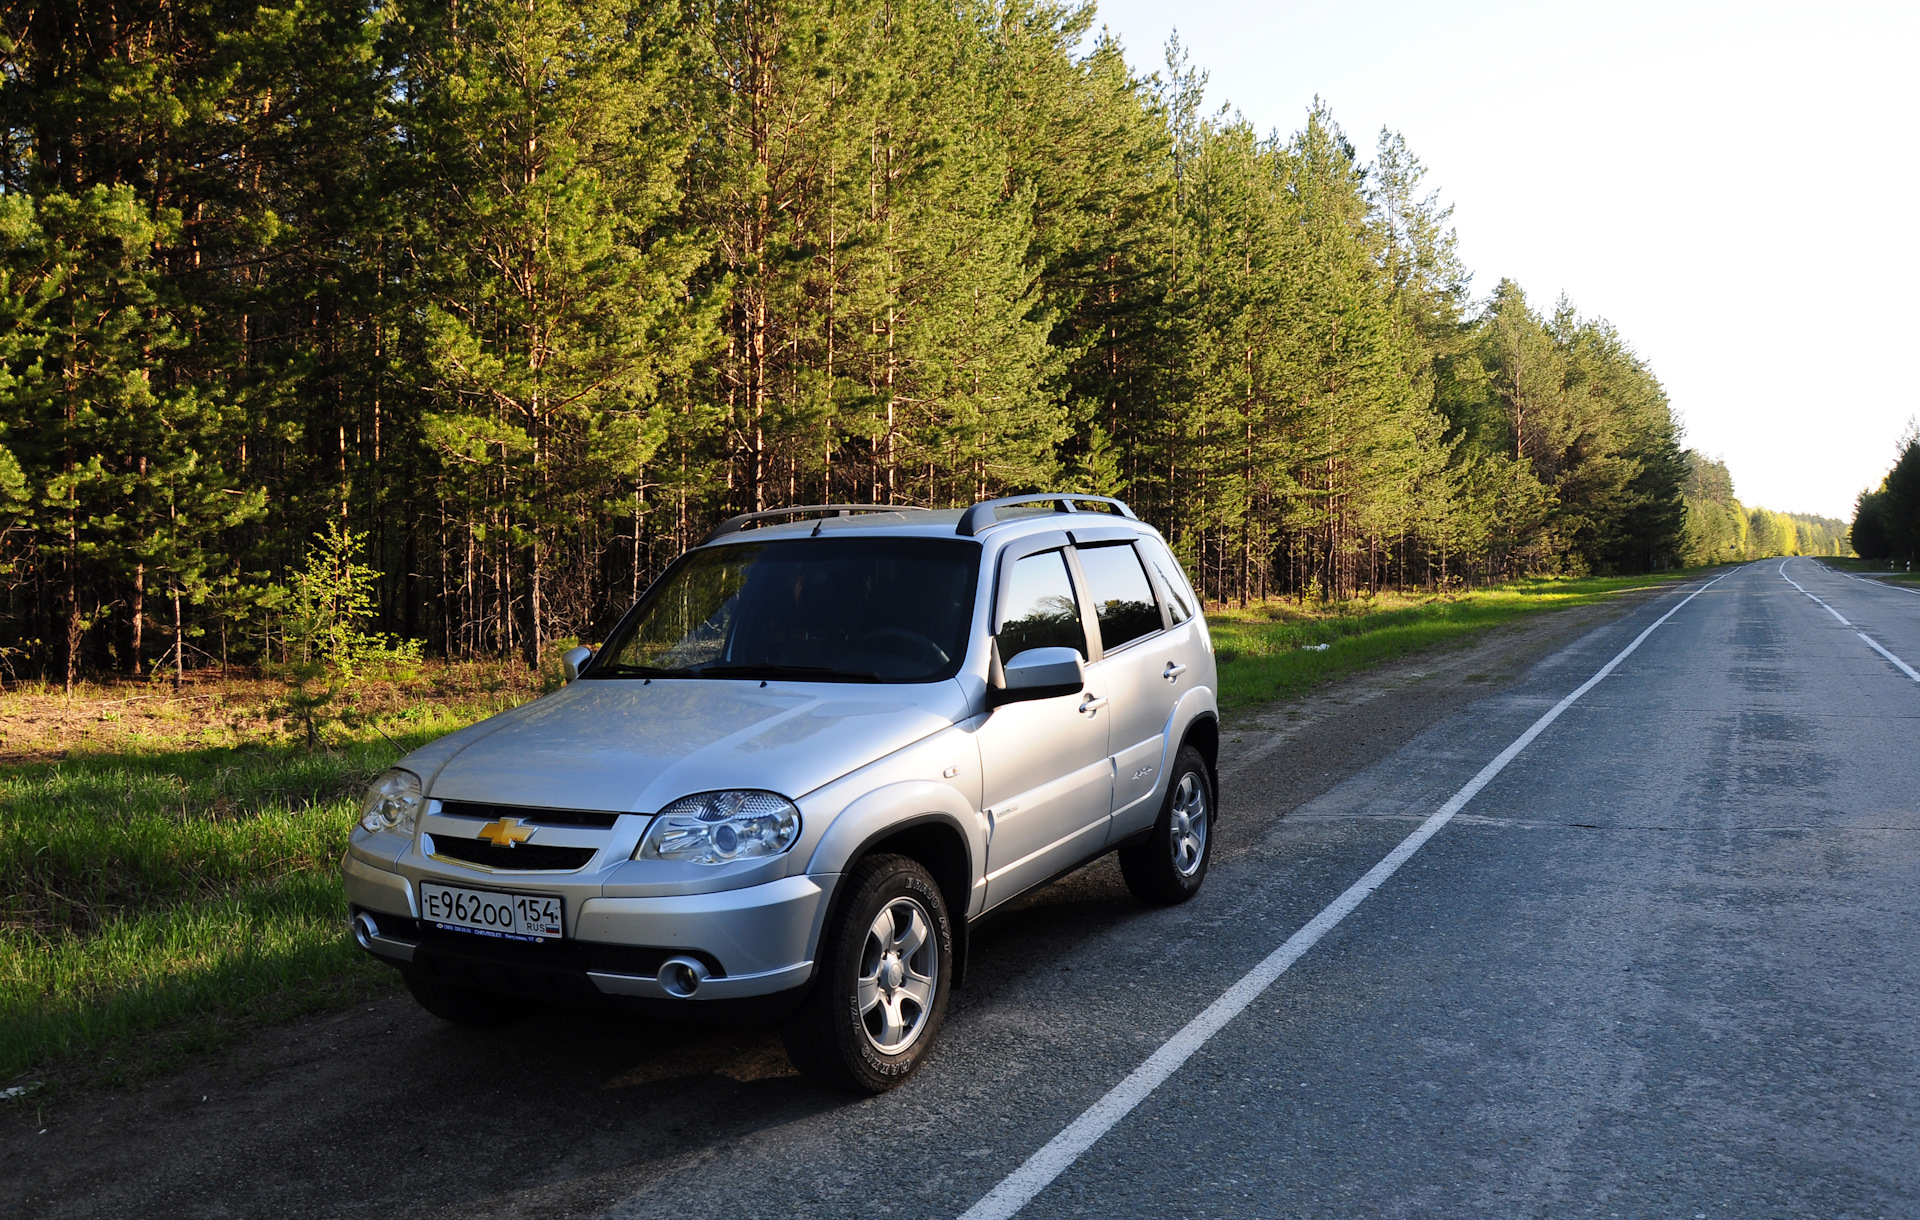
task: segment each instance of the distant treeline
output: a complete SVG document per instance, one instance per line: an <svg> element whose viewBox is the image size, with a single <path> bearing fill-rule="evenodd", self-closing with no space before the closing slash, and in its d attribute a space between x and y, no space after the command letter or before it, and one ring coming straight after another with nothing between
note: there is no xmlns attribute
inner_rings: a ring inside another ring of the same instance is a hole
<svg viewBox="0 0 1920 1220"><path fill-rule="evenodd" d="M1911 424L1899 444L1897 459L1877 488L1860 494L1850 535L1853 548L1861 557L1872 559L1896 559L1910 563L1920 556L1920 424Z"/></svg>
<svg viewBox="0 0 1920 1220"><path fill-rule="evenodd" d="M1746 507L1735 498L1732 477L1724 464L1687 451L1688 471L1684 492L1686 510L1681 556L1688 566L1796 555L1843 556L1851 554L1844 520Z"/></svg>
<svg viewBox="0 0 1920 1220"><path fill-rule="evenodd" d="M946 505L1036 487L1121 494L1166 531L1210 598L1341 597L1386 586L1443 586L1537 572L1646 571L1722 545L1683 532L1686 463L1662 386L1616 331L1562 303L1542 312L1510 281L1477 300L1419 160L1389 131L1363 156L1323 107L1287 136L1203 106L1204 78L1171 46L1164 71L1143 76L1091 29L1093 10L1022 0L779 0L211 3L206 0L19 1L0 15L0 526L7 587L0 650L15 675L146 669L270 652L278 593L317 535L344 521L379 574L378 627L452 655L540 653L550 640L600 631L668 561L726 514L788 503L845 500ZM1762 526L1743 516L1728 545L1746 547Z"/></svg>

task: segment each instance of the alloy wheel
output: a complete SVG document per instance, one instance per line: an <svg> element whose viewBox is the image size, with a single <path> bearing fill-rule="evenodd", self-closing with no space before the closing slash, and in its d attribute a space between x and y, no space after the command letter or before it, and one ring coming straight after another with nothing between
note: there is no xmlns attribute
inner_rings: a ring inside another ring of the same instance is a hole
<svg viewBox="0 0 1920 1220"><path fill-rule="evenodd" d="M1175 869L1183 876L1192 876L1199 867L1204 854L1209 826L1206 792L1200 777L1190 771L1181 775L1173 796L1170 812L1170 845Z"/></svg>
<svg viewBox="0 0 1920 1220"><path fill-rule="evenodd" d="M909 1048L924 1030L936 990L939 960L930 917L918 900L900 895L882 907L867 931L856 989L862 1024L872 1045L885 1055L897 1055Z"/></svg>

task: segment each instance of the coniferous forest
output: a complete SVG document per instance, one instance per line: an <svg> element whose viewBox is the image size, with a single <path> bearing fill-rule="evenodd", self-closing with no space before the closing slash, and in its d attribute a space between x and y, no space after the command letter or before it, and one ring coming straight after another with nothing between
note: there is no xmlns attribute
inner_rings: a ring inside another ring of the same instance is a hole
<svg viewBox="0 0 1920 1220"><path fill-rule="evenodd" d="M1761 507L1747 508L1735 496L1732 477L1724 463L1687 451L1688 474L1683 489L1685 516L1680 552L1688 564L1710 564L1797 555L1844 556L1851 553L1848 523L1838 519L1806 514L1777 512Z"/></svg>
<svg viewBox="0 0 1920 1220"><path fill-rule="evenodd" d="M1710 503L1657 377L1609 324L1501 282L1476 297L1424 165L1390 130L1362 143L1318 106L1290 133L1268 133L1205 100L1205 74L1172 45L1152 72L1098 35L1092 7L975 0L303 0L278 7L208 0L15 0L0 19L0 552L5 672L53 680L260 659L318 535L372 569L378 629L450 656L539 656L555 640L601 632L663 566L728 513L807 501L953 504L1033 488L1120 494L1166 533L1210 599L1341 598L1387 587L1457 587L1531 573L1641 571L1722 556L1698 514Z"/></svg>
<svg viewBox="0 0 1920 1220"><path fill-rule="evenodd" d="M1911 422L1898 444L1896 460L1877 487L1863 492L1858 499L1850 536L1852 546L1862 558L1901 561L1909 566L1920 556L1920 422Z"/></svg>

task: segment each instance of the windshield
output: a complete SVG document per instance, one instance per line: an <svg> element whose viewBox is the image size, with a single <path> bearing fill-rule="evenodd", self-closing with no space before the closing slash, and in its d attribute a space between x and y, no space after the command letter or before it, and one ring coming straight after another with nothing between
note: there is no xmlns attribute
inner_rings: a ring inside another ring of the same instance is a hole
<svg viewBox="0 0 1920 1220"><path fill-rule="evenodd" d="M969 635L980 550L978 544L940 539L871 537L794 539L725 545L691 552L671 567L615 632L585 676L593 678L692 677L900 683L944 680L958 671Z"/></svg>

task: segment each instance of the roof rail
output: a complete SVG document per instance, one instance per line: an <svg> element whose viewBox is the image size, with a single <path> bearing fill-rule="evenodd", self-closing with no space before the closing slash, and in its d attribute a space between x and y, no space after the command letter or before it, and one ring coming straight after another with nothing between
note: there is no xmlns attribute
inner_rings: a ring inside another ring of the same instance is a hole
<svg viewBox="0 0 1920 1220"><path fill-rule="evenodd" d="M955 531L959 536L975 536L997 522L998 508L1030 504L1053 503L1056 512L1073 513L1081 511L1076 505L1083 503L1095 503L1110 506L1127 519L1137 519L1136 515L1125 503L1114 497L1072 493L1043 493L1004 497L977 503L965 511Z"/></svg>
<svg viewBox="0 0 1920 1220"><path fill-rule="evenodd" d="M833 504L818 504L797 506L739 514L724 521L702 539L701 545L743 530L749 525L759 521L796 516L811 513L829 514L844 517L859 513L886 513L908 511L928 511L918 505Z"/></svg>

